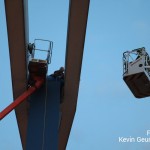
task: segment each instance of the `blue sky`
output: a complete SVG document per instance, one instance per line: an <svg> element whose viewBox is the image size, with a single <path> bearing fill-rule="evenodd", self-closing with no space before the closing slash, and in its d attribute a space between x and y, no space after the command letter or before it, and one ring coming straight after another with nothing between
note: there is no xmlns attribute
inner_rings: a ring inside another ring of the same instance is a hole
<svg viewBox="0 0 150 150"><path fill-rule="evenodd" d="M150 143L118 143L118 137L121 136L127 137L131 136L135 137L140 136L146 137L146 130L150 129L150 121L149 117L150 111L150 102L149 98L139 99L135 98L122 80L122 54L124 51L145 46L150 55L150 19L149 15L150 1L146 0L113 0L115 1L107 0L91 0L89 14L83 61L79 95L78 100L77 110L67 148L67 150L111 150L148 150L150 146ZM52 40L54 44L52 63L49 67L49 73L51 73L55 70L64 65L65 61L66 36L67 32L68 6L70 1L47 0L46 1L39 0L35 1L29 1L29 21L30 43L36 38L40 38ZM0 110L6 107L13 100L12 93L9 56L6 26L3 0L0 0L0 7L0 66L1 70L0 79ZM0 122L0 150L21 150L21 145L14 112L11 112L5 119Z"/></svg>

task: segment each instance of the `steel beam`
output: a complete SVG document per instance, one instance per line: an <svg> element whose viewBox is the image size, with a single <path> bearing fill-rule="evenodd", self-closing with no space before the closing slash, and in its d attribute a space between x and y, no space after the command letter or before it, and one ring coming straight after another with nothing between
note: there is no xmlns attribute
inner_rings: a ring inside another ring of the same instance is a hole
<svg viewBox="0 0 150 150"><path fill-rule="evenodd" d="M5 0L6 22L7 21L8 40L9 44L10 59L11 71L12 80L13 96L15 100L18 96L19 96L26 90L27 80L27 51L26 49L28 41L28 17L27 12L28 14L27 4L27 0ZM23 147L24 149L25 147L26 134L27 124L27 103L25 100L20 106L16 108L16 115L20 134Z"/></svg>
<svg viewBox="0 0 150 150"><path fill-rule="evenodd" d="M68 25L67 44L66 51L66 55L65 70L66 68L65 75L64 96L64 102L62 103L61 110L62 113L59 131L59 150L65 150L68 140L73 121L76 109L78 93L80 78L81 69L82 63L83 52L85 39L86 30L88 14L90 0L70 0L69 14Z"/></svg>
<svg viewBox="0 0 150 150"><path fill-rule="evenodd" d="M60 94L60 88L62 83L61 80L55 78L49 75L46 79L46 84L45 84L36 92L30 97L30 106L28 124L27 135L26 150L58 150L58 130L59 118L59 114Z"/></svg>

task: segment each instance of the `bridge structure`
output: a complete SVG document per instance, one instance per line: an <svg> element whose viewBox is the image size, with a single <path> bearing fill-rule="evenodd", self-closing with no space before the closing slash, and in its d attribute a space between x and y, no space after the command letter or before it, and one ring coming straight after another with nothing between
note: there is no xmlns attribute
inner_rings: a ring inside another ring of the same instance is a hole
<svg viewBox="0 0 150 150"><path fill-rule="evenodd" d="M64 80L63 87L63 100L61 103L61 92L62 82L51 77L47 75L45 84L39 89L29 98L16 107L15 106L15 111L21 140L22 144L23 150L31 150L29 149L43 150L54 149L65 150L66 148L69 137L76 110L80 79L81 70L85 39L88 15L90 0L69 0L68 25L66 45L65 70ZM9 48L11 68L12 85L13 91L13 95L14 101L23 93L27 90L28 82L28 65L29 61L28 56L29 33L28 10L28 0L5 0L5 6L7 27Z"/></svg>

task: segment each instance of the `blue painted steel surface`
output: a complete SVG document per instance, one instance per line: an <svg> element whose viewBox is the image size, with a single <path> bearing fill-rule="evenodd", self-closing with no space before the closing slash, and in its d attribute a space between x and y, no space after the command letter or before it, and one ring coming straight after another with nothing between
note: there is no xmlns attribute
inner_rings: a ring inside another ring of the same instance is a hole
<svg viewBox="0 0 150 150"><path fill-rule="evenodd" d="M32 95L29 101L30 101L30 105L29 116L27 134L26 150L57 150L58 148L58 135L59 115L59 111L60 97L60 93L61 81L49 76L48 78L47 76L46 84L43 86ZM47 93L46 90L46 86L47 88ZM47 94L47 99L46 97Z"/></svg>

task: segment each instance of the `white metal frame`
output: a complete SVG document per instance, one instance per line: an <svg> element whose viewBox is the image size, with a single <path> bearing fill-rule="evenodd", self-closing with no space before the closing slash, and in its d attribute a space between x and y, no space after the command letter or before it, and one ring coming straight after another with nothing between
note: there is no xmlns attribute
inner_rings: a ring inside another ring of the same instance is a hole
<svg viewBox="0 0 150 150"><path fill-rule="evenodd" d="M34 41L32 54L31 55L31 59L36 59L34 58L35 52L35 50L46 52L47 52L47 56L46 60L49 65L51 62L52 52L53 46L53 42L49 40L39 39L35 39ZM49 46L47 50L43 49L36 48L36 42L39 41L48 42L49 44Z"/></svg>
<svg viewBox="0 0 150 150"><path fill-rule="evenodd" d="M150 58L144 47L136 49L135 49L131 51L127 51L123 53L123 76L127 76L133 74L141 72L145 72L150 79Z"/></svg>

